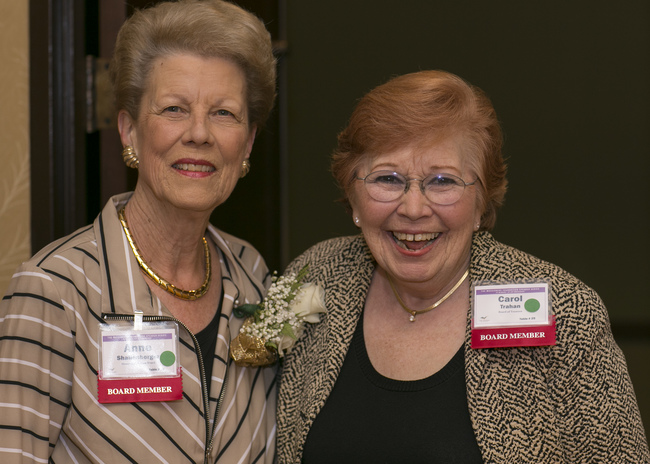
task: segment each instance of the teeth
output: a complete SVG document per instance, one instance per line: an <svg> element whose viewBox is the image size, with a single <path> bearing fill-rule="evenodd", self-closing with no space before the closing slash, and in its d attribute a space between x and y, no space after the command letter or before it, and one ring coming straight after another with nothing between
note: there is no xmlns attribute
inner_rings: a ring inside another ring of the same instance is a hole
<svg viewBox="0 0 650 464"><path fill-rule="evenodd" d="M440 234L438 233L411 234L393 232L393 234L398 240L405 241L427 241L435 239Z"/></svg>
<svg viewBox="0 0 650 464"><path fill-rule="evenodd" d="M174 168L186 171L197 172L211 172L215 170L214 167L206 165L184 164L174 164L173 166Z"/></svg>

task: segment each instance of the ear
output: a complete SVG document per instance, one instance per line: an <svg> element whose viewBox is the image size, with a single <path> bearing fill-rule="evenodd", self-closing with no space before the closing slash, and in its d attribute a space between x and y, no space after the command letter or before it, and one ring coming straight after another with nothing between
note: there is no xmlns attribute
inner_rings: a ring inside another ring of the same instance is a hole
<svg viewBox="0 0 650 464"><path fill-rule="evenodd" d="M135 123L129 114L124 110L120 110L118 114L117 122L121 140L123 146L129 145L135 147L136 144Z"/></svg>
<svg viewBox="0 0 650 464"><path fill-rule="evenodd" d="M257 130L257 126L256 125L252 125L252 126L249 133L246 148L246 152L245 159L249 159L250 158L250 154L252 150L253 144L255 140Z"/></svg>
<svg viewBox="0 0 650 464"><path fill-rule="evenodd" d="M474 230L475 232L479 230L481 226L482 220L482 216L483 212L481 208L477 207L475 212L474 223Z"/></svg>
<svg viewBox="0 0 650 464"><path fill-rule="evenodd" d="M361 224L358 212L356 208L351 204L352 214L352 220L355 226L359 228L361 228Z"/></svg>

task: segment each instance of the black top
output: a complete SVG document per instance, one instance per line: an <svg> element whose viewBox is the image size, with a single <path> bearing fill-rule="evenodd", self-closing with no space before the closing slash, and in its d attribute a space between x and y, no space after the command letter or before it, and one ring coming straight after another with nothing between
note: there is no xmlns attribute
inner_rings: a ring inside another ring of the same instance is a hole
<svg viewBox="0 0 650 464"><path fill-rule="evenodd" d="M199 344L204 365L208 390L207 393L210 394L211 381L211 377L216 349L216 345L218 336L218 329L221 318L222 306L224 295L222 286L221 295L219 299L219 305L213 318L209 324L202 330L194 335L195 336Z"/></svg>
<svg viewBox="0 0 650 464"><path fill-rule="evenodd" d="M365 347L362 316L357 327L339 376L329 397L313 424L306 441L302 460L304 464L333 463L464 463L483 463L472 428L468 410L464 374L464 346L457 352L449 363L438 372L425 379L413 381L399 381L384 377L373 368Z"/></svg>

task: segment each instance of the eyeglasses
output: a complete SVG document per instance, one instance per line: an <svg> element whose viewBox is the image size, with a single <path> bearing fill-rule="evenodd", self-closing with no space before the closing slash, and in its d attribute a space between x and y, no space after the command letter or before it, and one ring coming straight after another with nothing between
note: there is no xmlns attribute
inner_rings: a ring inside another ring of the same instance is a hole
<svg viewBox="0 0 650 464"><path fill-rule="evenodd" d="M432 202L439 205L451 205L457 202L462 196L466 186L474 185L478 179L470 183L466 183L463 179L454 175L443 173L434 173L423 179L413 178L408 178L394 171L383 170L373 172L364 177L358 177L357 180L363 181L366 189L371 198L380 202L389 202L397 200L410 189L411 181L418 181L423 195Z"/></svg>

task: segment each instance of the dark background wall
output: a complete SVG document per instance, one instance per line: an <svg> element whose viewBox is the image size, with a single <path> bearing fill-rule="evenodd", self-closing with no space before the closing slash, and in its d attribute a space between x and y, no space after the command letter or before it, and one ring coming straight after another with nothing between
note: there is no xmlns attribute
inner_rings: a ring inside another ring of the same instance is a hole
<svg viewBox="0 0 650 464"><path fill-rule="evenodd" d="M609 310L616 336L626 354L647 427L650 421L650 309L646 298L650 276L650 254L647 237L650 226L650 57L650 3L646 0L607 1L586 0L530 2L512 1L403 0L399 1L303 0L287 2L287 97L289 177L289 254L293 257L319 240L356 232L351 220L335 201L339 194L328 172L330 154L356 100L373 87L395 75L426 69L443 69L457 74L486 91L493 101L506 135L505 151L509 167L509 190L494 233L497 239L562 266L598 291Z"/></svg>
<svg viewBox="0 0 650 464"><path fill-rule="evenodd" d="M485 90L493 101L505 132L510 184L505 206L497 219L496 238L562 266L598 290L608 304L613 318L649 319L644 297L650 276L650 251L645 237L650 226L650 136L650 4L645 0L633 0L617 3L588 0L532 2L475 2L404 0L400 2L376 0L371 3L342 0L290 2L288 13L288 107L290 203L290 253L293 257L318 240L355 231L350 219L335 201L338 193L328 172L330 154L356 100L373 87L395 75L425 69L442 69L456 73Z"/></svg>

